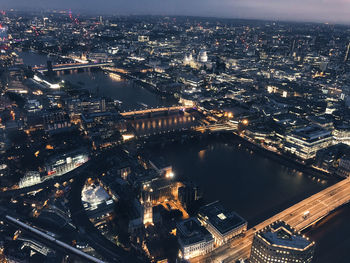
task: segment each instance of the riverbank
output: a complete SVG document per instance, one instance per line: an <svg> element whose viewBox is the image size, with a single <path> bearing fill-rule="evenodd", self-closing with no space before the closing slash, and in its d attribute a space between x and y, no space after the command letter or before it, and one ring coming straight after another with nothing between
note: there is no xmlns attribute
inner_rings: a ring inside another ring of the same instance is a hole
<svg viewBox="0 0 350 263"><path fill-rule="evenodd" d="M131 74L122 73L118 72L117 74L121 76L122 78L133 82L134 85L138 85L143 88L144 88L153 93L157 95L165 98L168 100L172 100L175 102L173 103L178 103L178 100L176 100L173 94L161 91L161 90L154 85L152 85L148 83L130 75ZM107 69L103 69L103 71L110 73L117 73L115 72Z"/></svg>
<svg viewBox="0 0 350 263"><path fill-rule="evenodd" d="M268 157L289 167L294 168L314 176L325 179L329 179L337 181L344 179L338 176L334 175L330 175L330 174L314 168L310 166L303 164L299 162L294 158L291 158L284 154L280 154L269 150L262 147L251 142L236 134L232 134L241 142L244 143L246 147L247 147L253 150L262 154L267 157Z"/></svg>
<svg viewBox="0 0 350 263"><path fill-rule="evenodd" d="M184 136L174 136L168 141L168 134L163 140L163 136L156 136L141 147L153 158L164 158L166 162L173 166L173 170L177 180L191 181L197 184L203 192L204 203L209 203L220 199L228 209L236 211L248 220L248 224L252 226L291 206L333 184L325 179L320 180L314 179L304 172L299 171L267 157L259 152L253 151L231 134L204 134L191 132Z"/></svg>

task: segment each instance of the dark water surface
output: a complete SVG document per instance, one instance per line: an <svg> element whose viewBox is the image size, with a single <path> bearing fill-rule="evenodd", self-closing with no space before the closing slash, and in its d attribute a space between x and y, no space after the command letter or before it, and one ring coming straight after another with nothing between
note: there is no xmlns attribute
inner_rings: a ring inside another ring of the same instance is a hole
<svg viewBox="0 0 350 263"><path fill-rule="evenodd" d="M122 101L122 110L130 110L139 109L150 108L158 106L169 105L166 101L159 96L153 93L146 89L136 85L133 85L131 81L124 81L116 80L104 72L102 71L90 71L92 72L87 72L68 74L62 74L58 76L62 79L67 80L74 84L78 85L102 96L110 97L118 100Z"/></svg>
<svg viewBox="0 0 350 263"><path fill-rule="evenodd" d="M50 60L47 56L43 54L39 54L35 52L29 51L23 51L18 53L19 57L19 58L23 59L23 63L29 66L39 66L43 65L46 66L47 64L47 60Z"/></svg>
<svg viewBox="0 0 350 263"><path fill-rule="evenodd" d="M330 185L327 181L314 178L303 173L286 167L269 159L238 146L215 141L203 146L196 144L183 144L166 146L153 151L154 155L165 157L173 166L176 176L196 182L202 189L207 202L221 200L228 209L234 210L247 219L250 226L254 225L308 196L321 190ZM99 94L123 101L123 110L128 110L167 105L165 101L158 96L143 88L126 81L118 81L101 71L67 74L60 74L59 77L94 92L99 91ZM316 241L315 263L343 263L350 262L348 254L350 249L350 206L345 206L334 213L317 225L305 232L312 240ZM20 52L20 56L26 65L46 65L47 56L29 52ZM161 125L165 125L164 120ZM138 125L142 128L142 123Z"/></svg>
<svg viewBox="0 0 350 263"><path fill-rule="evenodd" d="M325 188L330 185L326 180L319 180L287 167L244 148L238 144L233 145L224 143L219 141L214 141L203 147L194 144L188 145L167 146L157 152L158 155L163 156L173 165L174 172L178 177L193 181L199 185L207 202L221 200L228 209L233 210L237 212L247 219L251 226L301 200Z"/></svg>
<svg viewBox="0 0 350 263"><path fill-rule="evenodd" d="M202 189L207 202L221 200L228 209L234 210L247 219L250 227L305 198L331 185L331 183L288 168L283 165L270 160L261 155L252 152L236 145L227 144L219 141L215 141L206 146L199 146L195 144L173 145L164 147L154 151L157 156L164 156L172 164L176 176L196 182ZM350 206L345 206L332 214L320 223L312 228L305 231L306 235L316 242L315 263L343 263L350 262L348 255L350 247Z"/></svg>

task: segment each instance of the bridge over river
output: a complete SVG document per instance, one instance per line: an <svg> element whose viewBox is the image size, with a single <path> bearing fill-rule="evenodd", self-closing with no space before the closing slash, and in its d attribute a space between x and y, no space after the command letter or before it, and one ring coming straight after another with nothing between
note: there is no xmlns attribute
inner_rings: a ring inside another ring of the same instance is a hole
<svg viewBox="0 0 350 263"><path fill-rule="evenodd" d="M89 68L98 68L107 66L111 66L114 64L110 62L104 62L102 63L77 63L61 64L57 64L52 66L52 70L55 71L60 71L71 70ZM47 67L34 67L33 70L38 70L38 71L43 73L48 71Z"/></svg>
<svg viewBox="0 0 350 263"><path fill-rule="evenodd" d="M228 243L218 248L206 255L198 257L192 259L191 262L235 262L241 258L245 259L249 257L252 243L255 232L261 230L272 223L279 220L284 221L299 231L301 231L317 222L339 207L349 202L350 200L350 179L345 179L313 195L294 205L275 215L247 231L244 237L235 239Z"/></svg>
<svg viewBox="0 0 350 263"><path fill-rule="evenodd" d="M180 111L180 110L184 111L188 109L192 109L191 107L179 106L173 106L169 107L165 107L153 108L138 110L131 111L119 113L124 117L127 117L139 115L143 115L153 113L158 113L176 111Z"/></svg>

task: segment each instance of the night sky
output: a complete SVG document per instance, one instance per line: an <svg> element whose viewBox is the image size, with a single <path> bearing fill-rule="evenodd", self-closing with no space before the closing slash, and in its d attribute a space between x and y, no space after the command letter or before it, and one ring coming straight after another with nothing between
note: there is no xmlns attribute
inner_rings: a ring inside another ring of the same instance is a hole
<svg viewBox="0 0 350 263"><path fill-rule="evenodd" d="M15 8L24 10L27 9L43 9L48 8L71 9L78 12L110 13L119 15L138 14L167 15L181 15L210 16L236 18L252 18L263 19L284 20L305 21L350 23L350 0L0 0L0 8Z"/></svg>

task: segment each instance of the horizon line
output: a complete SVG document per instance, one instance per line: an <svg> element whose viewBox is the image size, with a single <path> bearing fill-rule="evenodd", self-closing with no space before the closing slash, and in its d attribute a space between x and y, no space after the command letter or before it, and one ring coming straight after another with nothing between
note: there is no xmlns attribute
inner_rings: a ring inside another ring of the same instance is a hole
<svg viewBox="0 0 350 263"><path fill-rule="evenodd" d="M350 26L350 22L342 22L340 21L336 22L332 21L308 20L303 19L297 20L290 19L270 18L243 17L232 16L208 15L204 15L194 14L190 15L178 14L149 14L151 13L146 14L140 13L126 12L123 14L113 14L109 12L96 12L92 10L88 10L73 8L73 11L76 13L86 15L94 15L99 16L103 15L110 16L117 16L122 17L133 16L166 17L177 17L200 18L214 19L235 20L242 20L262 22L268 22L291 23L296 23L300 24L305 23L335 26ZM47 9L39 8L26 9L18 8L8 8L3 10L7 12L55 12L53 11L60 12L64 11L68 12L72 10L71 8L45 8Z"/></svg>

